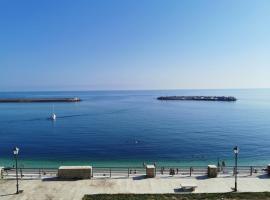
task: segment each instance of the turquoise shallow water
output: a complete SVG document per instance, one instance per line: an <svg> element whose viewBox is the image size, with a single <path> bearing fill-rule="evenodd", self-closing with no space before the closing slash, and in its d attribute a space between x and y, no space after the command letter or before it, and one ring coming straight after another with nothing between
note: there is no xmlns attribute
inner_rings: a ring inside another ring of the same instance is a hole
<svg viewBox="0 0 270 200"><path fill-rule="evenodd" d="M141 166L143 162L156 162L161 165L205 165L211 163L216 163L218 158L229 164L233 161L232 147L237 144L240 148L240 164L268 164L270 152L270 89L253 89L251 90L178 90L156 91L102 91L80 92L33 92L11 93L0 93L0 97L80 97L84 101L77 103L54 103L54 108L57 115L56 123L46 119L52 114L53 103L10 103L0 104L0 165L9 166L13 165L12 150L14 146L20 146L20 164L24 166L56 166L64 164L92 164L96 166L108 165L112 166L119 165L123 166L132 165ZM231 102L159 101L155 98L162 95L228 95L238 97L238 102Z"/></svg>

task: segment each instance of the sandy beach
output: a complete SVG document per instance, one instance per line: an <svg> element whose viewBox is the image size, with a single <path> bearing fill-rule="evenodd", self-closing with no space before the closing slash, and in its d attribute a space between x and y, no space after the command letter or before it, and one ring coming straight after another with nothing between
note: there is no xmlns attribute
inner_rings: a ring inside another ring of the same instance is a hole
<svg viewBox="0 0 270 200"><path fill-rule="evenodd" d="M201 177L179 178L163 178L141 179L140 178L100 179L85 180L69 181L45 180L20 180L20 189L24 191L19 195L14 194L16 184L15 180L0 180L0 194L1 200L11 200L15 199L26 200L34 200L38 199L43 200L74 200L81 199L86 194L94 194L105 193L109 194L124 193L134 193L138 194L149 193L181 193L178 188L179 188L180 184L195 184L199 187L193 192L198 193L222 193L231 192L234 185L234 177L207 178L201 175ZM266 176L263 175L258 177L240 177L238 181L238 188L239 192L261 192L270 191L270 179Z"/></svg>

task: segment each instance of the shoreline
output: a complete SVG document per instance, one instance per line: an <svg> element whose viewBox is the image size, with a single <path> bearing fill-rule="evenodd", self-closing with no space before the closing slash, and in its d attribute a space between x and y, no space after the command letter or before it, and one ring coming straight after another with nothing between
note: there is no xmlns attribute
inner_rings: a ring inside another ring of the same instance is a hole
<svg viewBox="0 0 270 200"><path fill-rule="evenodd" d="M218 160L211 160L201 161L197 160L191 161L175 161L169 160L155 161L147 160L143 161L137 160L102 160L104 161L98 160L88 160L90 161L84 160L62 160L64 161L57 160L53 160L21 159L19 157L19 165L23 167L38 167L36 168L44 167L53 168L58 167L62 165L89 165L97 167L142 167L143 163L152 164L156 163L156 165L162 167L162 166L167 167L193 167L191 166L198 167L204 167L210 164L217 165ZM270 160L263 159L259 160L241 159L239 161L239 165L246 166L267 166L270 162ZM11 167L15 164L13 159L0 159L0 166ZM227 166L230 166L234 165L234 160L228 160L224 159ZM220 159L221 164L222 159Z"/></svg>

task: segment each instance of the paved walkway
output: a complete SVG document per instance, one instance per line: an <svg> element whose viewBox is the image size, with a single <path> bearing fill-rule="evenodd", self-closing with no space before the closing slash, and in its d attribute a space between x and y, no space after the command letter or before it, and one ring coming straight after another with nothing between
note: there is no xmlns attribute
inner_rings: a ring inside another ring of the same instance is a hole
<svg viewBox="0 0 270 200"><path fill-rule="evenodd" d="M0 200L6 200L16 199L25 200L74 200L72 199L79 200L86 194L107 193L174 193L179 192L178 188L181 183L191 184L195 184L199 187L194 191L197 193L218 193L231 192L234 185L234 178L230 177L226 178L215 178L209 179L203 176L204 177L178 178L165 178L143 179L139 178L113 179L98 179L88 180L68 181L46 180L24 180L20 181L20 189L24 190L22 194L15 195L14 192L16 188L16 184L15 180L0 180ZM243 177L238 179L238 188L240 192L259 192L270 191L270 179L265 175L257 177Z"/></svg>

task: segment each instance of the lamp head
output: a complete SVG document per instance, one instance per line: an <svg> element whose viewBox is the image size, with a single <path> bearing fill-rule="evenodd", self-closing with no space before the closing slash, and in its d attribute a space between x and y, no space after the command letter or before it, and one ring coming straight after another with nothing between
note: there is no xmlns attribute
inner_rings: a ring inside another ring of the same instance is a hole
<svg viewBox="0 0 270 200"><path fill-rule="evenodd" d="M19 153L19 148L17 147L16 146L13 150L13 154L16 155L20 154Z"/></svg>
<svg viewBox="0 0 270 200"><path fill-rule="evenodd" d="M235 146L233 149L234 153L237 154L239 153L239 149L238 146Z"/></svg>

